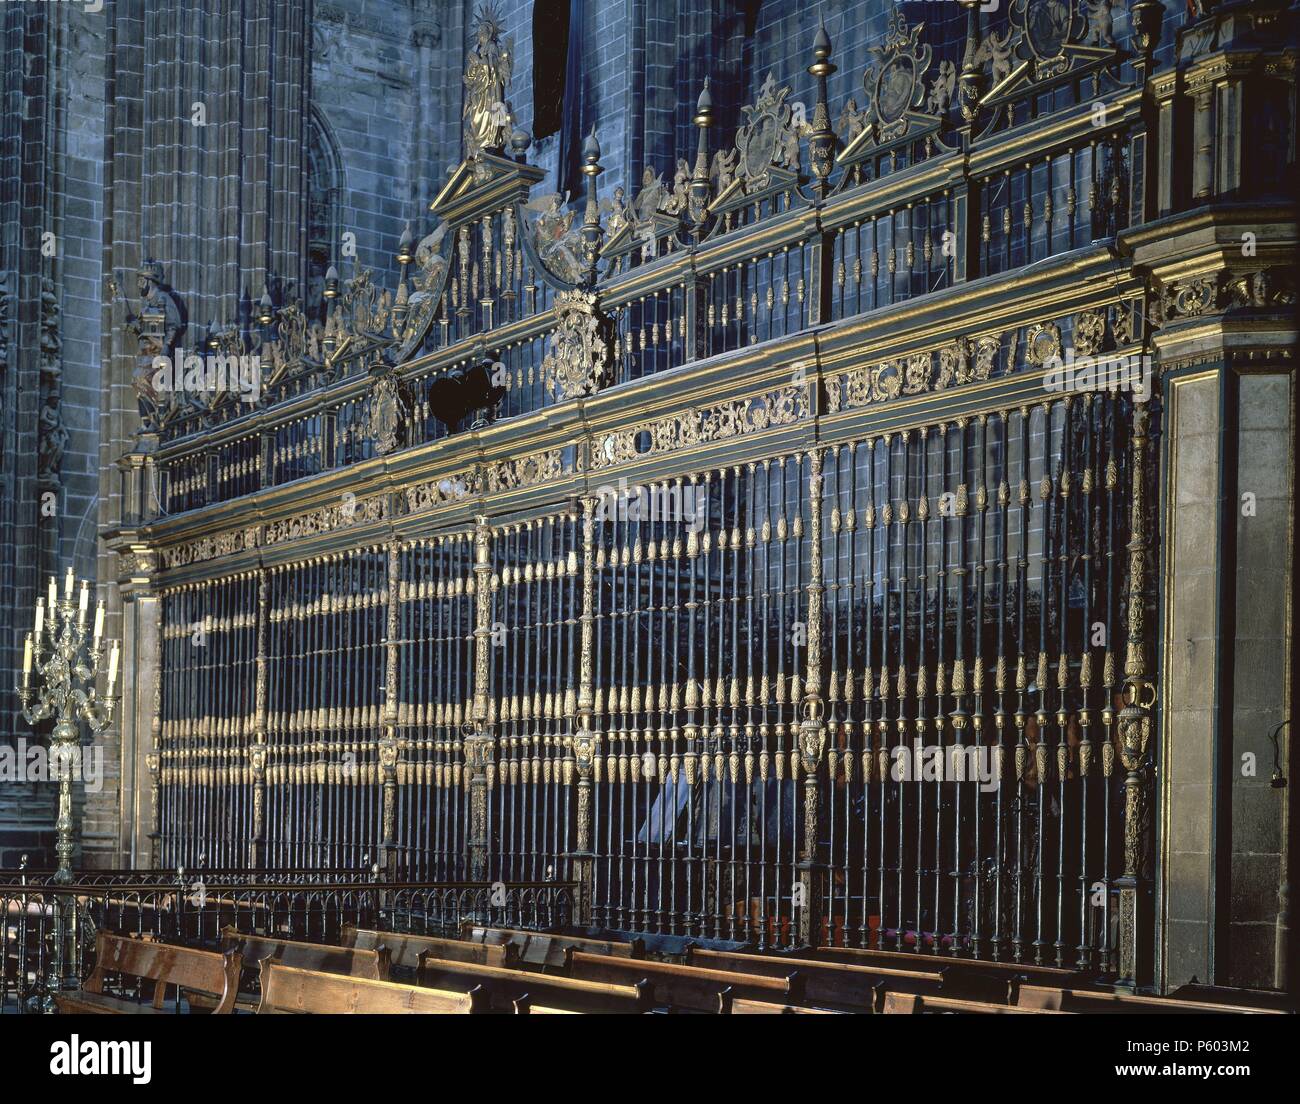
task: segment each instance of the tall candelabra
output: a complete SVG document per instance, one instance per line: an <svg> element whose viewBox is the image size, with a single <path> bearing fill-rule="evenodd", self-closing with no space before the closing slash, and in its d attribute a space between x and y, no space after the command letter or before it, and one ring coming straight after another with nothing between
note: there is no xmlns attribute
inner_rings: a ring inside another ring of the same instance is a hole
<svg viewBox="0 0 1300 1104"><path fill-rule="evenodd" d="M60 787L56 831L57 883L71 884L75 834L72 812L72 787L74 768L80 765L80 721L84 720L95 734L104 731L111 723L116 700L114 694L120 656L119 643L114 640L109 656L105 696L99 698L95 687L103 654L104 603L101 599L96 607L92 633L87 647L87 620L90 594L88 582L83 580L76 595L74 573L69 567L61 600L54 576L49 579L48 595L37 598L34 629L26 636L21 680L17 689L26 721L34 726L51 717L57 719L51 735L51 765Z"/></svg>

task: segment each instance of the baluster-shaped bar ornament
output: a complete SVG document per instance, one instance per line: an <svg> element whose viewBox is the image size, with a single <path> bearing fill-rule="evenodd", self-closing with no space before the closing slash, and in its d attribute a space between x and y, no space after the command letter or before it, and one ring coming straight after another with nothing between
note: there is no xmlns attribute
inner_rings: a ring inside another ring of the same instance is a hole
<svg viewBox="0 0 1300 1104"><path fill-rule="evenodd" d="M575 903L578 922L589 923L591 914L593 864L592 837L592 774L599 748L599 737L595 730L594 671L595 586L595 528L599 499L585 496L582 501L582 589L581 594L579 680L577 700L578 726L573 738L573 752L577 775L576 852L573 856L573 875L579 886L579 900Z"/></svg>
<svg viewBox="0 0 1300 1104"><path fill-rule="evenodd" d="M488 721L489 664L491 633L491 599L490 578L492 570L490 550L491 535L487 516L476 517L474 577L475 586L474 665L474 685L471 722L462 726L465 764L469 774L469 815L468 858L471 881L485 880L488 842L487 829L488 773L493 760L495 742Z"/></svg>
<svg viewBox="0 0 1300 1104"><path fill-rule="evenodd" d="M120 643L114 640L110 651L105 695L98 696L95 686L104 652L104 602L96 606L92 636L87 641L87 621L90 592L88 581L82 581L78 596L74 596L74 573L69 567L61 600L58 596L55 577L50 577L48 597L36 600L34 630L26 636L22 674L17 690L24 718L33 726L52 717L56 722L50 738L52 767L60 785L56 830L57 884L70 884L73 880L71 863L76 844L72 808L72 780L81 767L80 721L85 721L96 735L109 728L117 699L114 695L120 657ZM33 671L39 681L33 686Z"/></svg>
<svg viewBox="0 0 1300 1104"><path fill-rule="evenodd" d="M1148 546L1146 494L1146 453L1150 412L1146 403L1134 403L1131 448L1131 491L1125 683L1126 704L1118 716L1119 755L1126 774L1124 784L1124 868L1116 884L1119 890L1119 987L1137 988L1142 930L1150 918L1138 914L1145 904L1144 870L1148 837L1147 787L1149 768L1148 753L1155 693L1147 668L1146 585L1149 551Z"/></svg>
<svg viewBox="0 0 1300 1104"><path fill-rule="evenodd" d="M252 803L251 835L248 862L253 869L259 869L265 861L266 825L265 809L268 753L268 632L270 604L270 583L267 571L261 568L257 574L256 640L253 743L249 750L249 761Z"/></svg>
<svg viewBox="0 0 1300 1104"><path fill-rule="evenodd" d="M823 452L817 448L809 454L809 526L815 552L809 557L809 580L807 586L808 611L805 690L799 727L799 759L804 778L804 807L803 846L798 866L803 884L803 906L797 914L800 943L811 947L820 935L821 905L820 857L818 843L819 799L819 769L826 749L827 737L822 695L823 561L819 546L823 538L822 516Z"/></svg>
<svg viewBox="0 0 1300 1104"><path fill-rule="evenodd" d="M397 872L396 805L399 746L397 729L399 717L398 700L401 562L399 541L391 541L387 548L385 679L385 698L378 752L382 790L380 864L394 878Z"/></svg>

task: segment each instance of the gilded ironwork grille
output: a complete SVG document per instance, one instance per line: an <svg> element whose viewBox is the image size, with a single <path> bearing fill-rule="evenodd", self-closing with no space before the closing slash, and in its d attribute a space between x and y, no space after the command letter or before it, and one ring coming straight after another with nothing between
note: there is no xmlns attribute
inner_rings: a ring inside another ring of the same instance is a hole
<svg viewBox="0 0 1300 1104"><path fill-rule="evenodd" d="M267 571L267 680L265 857L270 866L361 868L378 859L380 807L376 750L385 683L385 639L388 578L386 549L376 547L346 551Z"/></svg>
<svg viewBox="0 0 1300 1104"><path fill-rule="evenodd" d="M119 543L156 549L165 582L157 814L162 861L385 867L394 877L574 882L580 921L602 927L772 947L825 943L1066 965L1135 979L1149 950L1151 817L1153 530L1160 397L1150 378L1153 330L1224 290L1155 288L1125 252L1158 207L1146 169L1150 57L1126 58L1101 25L1038 53L1024 6L994 35L969 8L961 72L897 12L863 87L896 86L831 120L829 40L814 41L812 123L796 123L789 88L767 80L731 143L712 144L709 97L696 104L697 145L670 170L648 165L636 196L599 196L600 143L584 143L585 210L531 192L544 176L505 124L475 115L475 154L448 175L425 239L403 238L396 291L380 290L364 269L330 290L325 322L307 329L285 308L257 344L272 364L261 407L157 408L155 436L123 462L139 523ZM189 644L190 625L211 614L222 659Z"/></svg>
<svg viewBox="0 0 1300 1104"><path fill-rule="evenodd" d="M788 765L803 675L806 640L806 585L810 546L805 459L785 457L607 493L595 500L594 716L605 737L595 758L593 920L614 927L718 938L768 938L787 927L794 858L795 793Z"/></svg>
<svg viewBox="0 0 1300 1104"><path fill-rule="evenodd" d="M360 867L390 847L396 869L408 877L569 880L590 862L590 919L597 926L782 947L808 936L833 945L879 946L1107 969L1115 942L1113 892L1123 867L1118 735L1133 482L1130 400L1105 392L1013 407L636 485L607 485L560 512L330 555L166 593L161 853L167 863L237 863L259 835L268 865ZM263 617L267 703L264 821L254 822L254 778L244 757L257 720L252 693ZM483 772L483 867L473 871L473 787L465 740L486 724L496 728L496 753ZM387 696L391 691L396 749L391 777L381 763ZM825 723L821 754L800 740L808 720ZM589 761L574 740L584 731L597 736ZM392 783L392 827L385 829L385 778Z"/></svg>
<svg viewBox="0 0 1300 1104"><path fill-rule="evenodd" d="M461 533L403 543L399 553L400 634L398 640L400 702L397 733L404 753L397 777L397 866L412 879L454 880L464 876L464 774L460 746L461 731L469 719L474 677L474 590L472 534Z"/></svg>
<svg viewBox="0 0 1300 1104"><path fill-rule="evenodd" d="M823 940L1106 969L1112 940L1111 890L1120 869L1116 718L1121 703L1116 654L1126 602L1121 587L1129 505L1125 418L1115 397L1098 395L1003 411L847 444L826 452L822 550L826 566L827 788L819 828L828 856Z"/></svg>
<svg viewBox="0 0 1300 1104"><path fill-rule="evenodd" d="M497 763L488 772L487 830L489 835L488 874L500 880L568 880L576 833L572 739L577 700L582 583L579 576L580 530L576 513L566 512L493 529L489 650L488 723L496 723L498 735Z"/></svg>
<svg viewBox="0 0 1300 1104"><path fill-rule="evenodd" d="M162 677L159 683L160 826L159 855L165 865L226 867L243 864L253 816L244 751L254 729L256 670L258 650L258 576L252 571L221 580L185 585L162 593Z"/></svg>

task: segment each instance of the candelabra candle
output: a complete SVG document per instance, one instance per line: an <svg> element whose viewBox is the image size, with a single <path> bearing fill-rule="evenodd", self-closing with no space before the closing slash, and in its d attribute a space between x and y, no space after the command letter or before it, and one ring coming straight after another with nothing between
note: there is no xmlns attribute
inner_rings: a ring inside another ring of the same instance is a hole
<svg viewBox="0 0 1300 1104"><path fill-rule="evenodd" d="M100 666L104 606L98 604L93 641L86 640L86 618L90 600L89 583L82 583L75 619L73 613L74 574L69 571L65 584L63 602L58 601L56 577L50 577L48 599L36 601L34 631L25 637L23 669L18 691L24 717L33 726L51 717L55 722L51 737L51 756L60 786L58 818L56 822L58 870L56 880L64 884L73 881L71 862L75 847L72 808L72 776L80 760L81 722L85 721L93 733L101 733L111 724L115 703L114 691L121 648L115 640L111 650L106 694L99 696L95 688Z"/></svg>

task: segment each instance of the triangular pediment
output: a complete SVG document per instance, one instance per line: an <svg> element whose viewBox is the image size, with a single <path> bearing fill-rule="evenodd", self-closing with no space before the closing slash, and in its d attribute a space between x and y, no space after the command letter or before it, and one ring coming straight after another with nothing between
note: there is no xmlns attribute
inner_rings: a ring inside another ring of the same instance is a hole
<svg viewBox="0 0 1300 1104"><path fill-rule="evenodd" d="M544 177L544 170L484 150L476 157L461 162L431 204L430 211L453 225L490 209L497 209L511 202L526 200L532 186Z"/></svg>

